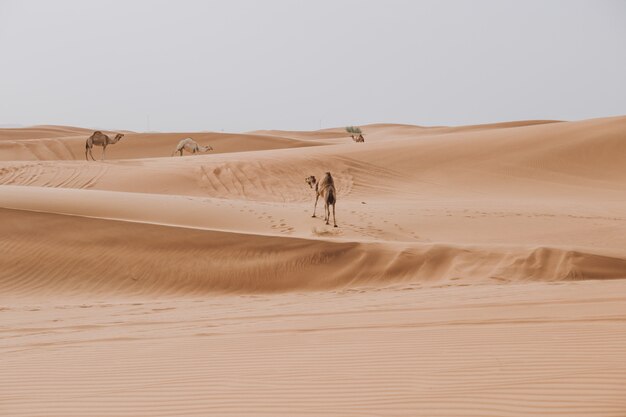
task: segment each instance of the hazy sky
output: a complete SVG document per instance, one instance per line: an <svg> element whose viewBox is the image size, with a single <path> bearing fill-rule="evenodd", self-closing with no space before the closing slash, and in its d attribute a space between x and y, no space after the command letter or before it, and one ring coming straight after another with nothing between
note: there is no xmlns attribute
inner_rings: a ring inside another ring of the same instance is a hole
<svg viewBox="0 0 626 417"><path fill-rule="evenodd" d="M577 119L626 114L626 1L499 1L344 1L340 0L174 1L0 0L0 124L60 124L113 129L146 130L149 115L150 129L163 131L283 129L308 129L380 122L393 122L426 125L454 125L525 119Z"/></svg>

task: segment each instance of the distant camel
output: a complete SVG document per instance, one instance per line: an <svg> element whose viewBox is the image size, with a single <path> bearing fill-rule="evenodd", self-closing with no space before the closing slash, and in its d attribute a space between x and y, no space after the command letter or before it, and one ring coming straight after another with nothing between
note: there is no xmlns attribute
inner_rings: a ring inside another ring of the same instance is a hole
<svg viewBox="0 0 626 417"><path fill-rule="evenodd" d="M183 150L195 154L198 152L206 152L214 149L210 146L201 146L191 138L185 138L180 141L175 150L172 154L173 157L178 152L182 157L183 153Z"/></svg>
<svg viewBox="0 0 626 417"><path fill-rule="evenodd" d="M365 142L361 129L359 127L349 126L345 128L346 132L350 133L351 138L356 142Z"/></svg>
<svg viewBox="0 0 626 417"><path fill-rule="evenodd" d="M320 195L323 199L325 204L325 220L327 225L329 224L330 216L330 206L333 205L333 217L334 227L338 227L336 223L335 206L336 208L336 190L333 179L330 172L326 172L325 176L319 184L314 176L307 177L305 180L310 187L316 191L316 198L312 217L315 217L316 207Z"/></svg>
<svg viewBox="0 0 626 417"><path fill-rule="evenodd" d="M108 135L104 134L100 131L96 131L86 140L85 149L85 156L87 161L89 160L88 153L95 162L95 158L93 157L92 150L93 146L102 146L103 150L101 160L104 160L105 156L106 147L109 145L116 144L124 135L118 133L112 140Z"/></svg>

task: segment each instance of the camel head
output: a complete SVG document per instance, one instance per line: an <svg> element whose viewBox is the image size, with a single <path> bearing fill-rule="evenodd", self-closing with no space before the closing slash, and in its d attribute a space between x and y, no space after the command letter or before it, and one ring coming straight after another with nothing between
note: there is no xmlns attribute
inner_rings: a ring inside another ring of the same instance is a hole
<svg viewBox="0 0 626 417"><path fill-rule="evenodd" d="M118 133L118 135L117 133L114 140L116 141L114 142L117 142L123 138L124 134L123 134Z"/></svg>
<svg viewBox="0 0 626 417"><path fill-rule="evenodd" d="M214 149L209 145L206 146L198 145L198 151L202 152L206 152L211 151Z"/></svg>
<svg viewBox="0 0 626 417"><path fill-rule="evenodd" d="M317 181L315 177L316 176L310 176L305 178L305 182L313 189Z"/></svg>

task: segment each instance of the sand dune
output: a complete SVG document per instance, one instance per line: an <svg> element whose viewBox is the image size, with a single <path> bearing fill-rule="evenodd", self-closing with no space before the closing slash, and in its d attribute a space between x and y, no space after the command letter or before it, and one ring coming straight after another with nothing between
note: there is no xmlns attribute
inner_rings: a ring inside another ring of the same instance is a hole
<svg viewBox="0 0 626 417"><path fill-rule="evenodd" d="M0 128L0 141L7 141L26 140L63 137L80 136L85 135L89 136L93 131L89 129L66 126L48 126L43 125L39 126L36 126L24 128Z"/></svg>
<svg viewBox="0 0 626 417"><path fill-rule="evenodd" d="M124 132L124 137L120 143L107 148L107 159L123 159L161 157L170 157L181 139L191 136L200 144L210 144L214 149L213 153L252 151L271 149L313 146L315 142L260 135L200 132L184 133L144 133ZM85 141L92 134L94 130L54 127L46 128L0 129L0 160L10 161L21 160L28 161L51 160L85 160ZM101 147L94 151L94 157L99 158Z"/></svg>
<svg viewBox="0 0 626 417"><path fill-rule="evenodd" d="M558 123L420 136L405 136L403 126L396 135L386 127L385 142L353 144L348 137L341 145L290 149L283 149L304 144L296 139L280 139L253 135L222 138L231 148L224 145L223 151L235 153L228 155L205 155L186 158L156 158L116 162L115 148L127 159L144 148L138 139L129 138L129 142L111 146L110 160L105 163L23 162L3 163L0 178L1 184L48 186L73 186L64 183L69 176L90 178L86 181L77 181L78 187L88 184L89 188L123 190L125 186L111 187L106 182L120 179L127 184L131 176L147 183L141 192L173 193L159 189L158 183L179 174L181 178L176 181L184 188L191 177L196 183L182 194L202 188L205 195L259 199L267 193L277 195L273 190L284 182L295 192L301 191L299 185L303 176L332 170L340 180L379 191L386 190L403 198L409 193L469 195L501 193L516 195L560 195L584 198L593 190L621 195L625 188L626 170L620 156L626 149L622 138L626 123L625 117L578 122ZM154 140L162 143L161 155L177 143L177 138L186 134L166 134ZM91 183L93 169L106 170L108 174ZM268 189L258 193L256 181L265 181L269 178L276 179L270 184L261 184ZM250 152L259 140L269 152ZM77 152L84 152L83 144L77 144ZM215 145L218 154L221 144L216 138ZM56 177L58 182L49 181L50 176ZM11 158L11 153L6 151L5 158ZM58 173L66 168L69 174Z"/></svg>
<svg viewBox="0 0 626 417"><path fill-rule="evenodd" d="M366 142L382 140L401 137L414 137L424 135L429 135L449 133L459 133L463 132L520 127L559 122L550 120L529 120L523 121L507 122L454 127L442 126L429 127L403 124L378 123L362 126L362 130L367 138ZM336 143L341 139L351 138L344 128L329 128L315 131L297 131L263 130L255 131L249 133L299 139L300 140L312 140Z"/></svg>
<svg viewBox="0 0 626 417"><path fill-rule="evenodd" d="M62 126L0 129L0 370L0 416L310 415L537 416L549 415L622 416L626 411L626 338L623 331L626 317L626 165L626 116L572 122L528 121L454 127L377 124L363 126L367 143L354 143L342 128L305 132L271 130L236 134L210 132L152 133L127 132L121 142L108 148L106 162L84 162L84 141L92 130ZM323 224L321 204L312 218L314 194L303 178L328 171L336 178L338 229ZM179 139L189 136L216 149L205 155L169 157Z"/></svg>
<svg viewBox="0 0 626 417"><path fill-rule="evenodd" d="M405 254L415 252L402 269L383 256L384 268L371 268L372 276L424 279L420 271L425 253L442 261L430 278L500 279L511 280L622 277L626 243L625 209L626 169L620 157L626 150L621 133L626 130L626 116L577 122L508 124L429 135L407 136L412 126L379 126L387 140L362 144L351 143L306 147L296 138L278 138L265 135L209 135L217 147L221 142L230 152L189 157L124 159L141 149L139 134L115 146L124 157L105 162L67 161L11 161L0 164L0 184L13 186L0 189L1 207L235 233L239 240L250 234L283 237L285 246L295 238L327 242L311 244L310 253L303 252L301 259L319 257L320 246L335 241L359 245L360 256L372 259L377 251ZM337 180L340 229L326 228L320 219L311 219L313 192L303 182L304 176L321 173L330 169ZM152 135L142 140L173 144L181 134ZM252 151L257 142L282 149ZM347 275L358 275L370 265L350 269ZM342 277L334 286L350 282ZM361 243L380 245L372 249ZM338 264L352 261L337 259Z"/></svg>
<svg viewBox="0 0 626 417"><path fill-rule="evenodd" d="M0 263L5 266L0 274L0 290L4 297L49 296L62 294L81 295L84 300L120 295L180 296L208 294L218 292L252 293L297 290L322 290L359 286L383 286L400 282L419 284L450 282L454 284L537 280L546 282L567 280L623 278L626 270L626 258L555 248L511 248L454 246L441 244L417 244L329 241L245 233L170 227L31 212L2 210L2 235L12 237L0 242ZM45 230L45 235L36 235L32 230Z"/></svg>

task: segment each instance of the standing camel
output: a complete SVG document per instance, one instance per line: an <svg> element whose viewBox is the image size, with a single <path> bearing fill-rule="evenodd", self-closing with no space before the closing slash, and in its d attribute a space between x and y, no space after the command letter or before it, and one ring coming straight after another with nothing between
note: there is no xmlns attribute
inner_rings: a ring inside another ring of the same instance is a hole
<svg viewBox="0 0 626 417"><path fill-rule="evenodd" d="M315 217L316 207L319 197L321 196L325 205L325 220L327 225L329 224L330 216L330 207L332 204L333 214L333 219L334 227L338 227L336 223L336 218L335 211L337 196L334 180L330 172L326 172L324 178L318 183L314 176L307 177L305 180L311 188L314 188L316 195L314 210L312 217Z"/></svg>
<svg viewBox="0 0 626 417"><path fill-rule="evenodd" d="M85 149L85 156L87 161L89 160L88 153L95 162L95 158L93 157L92 150L93 146L102 146L103 150L101 160L104 160L105 156L106 147L111 144L116 144L124 135L118 133L112 140L108 135L104 134L100 131L96 131L86 140Z"/></svg>
<svg viewBox="0 0 626 417"><path fill-rule="evenodd" d="M319 185L315 176L310 176L306 178L305 177L305 181L310 187L310 188L314 190L316 195L314 209L312 216L312 217L316 217L316 208L319 197Z"/></svg>
<svg viewBox="0 0 626 417"><path fill-rule="evenodd" d="M198 152L206 152L214 149L210 146L201 146L191 138L185 138L180 141L171 156L174 156L174 154L179 153L181 157L183 154L183 150L195 154Z"/></svg>

